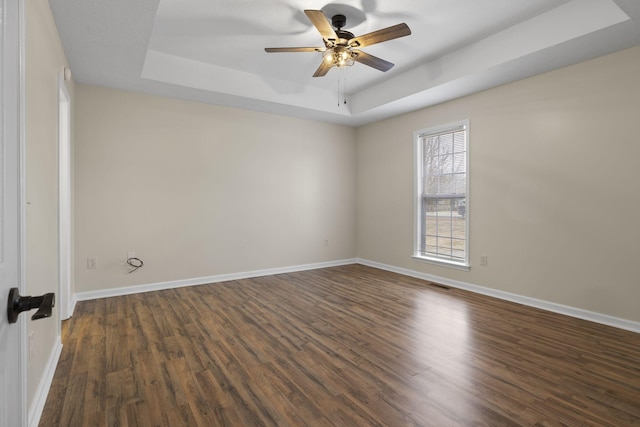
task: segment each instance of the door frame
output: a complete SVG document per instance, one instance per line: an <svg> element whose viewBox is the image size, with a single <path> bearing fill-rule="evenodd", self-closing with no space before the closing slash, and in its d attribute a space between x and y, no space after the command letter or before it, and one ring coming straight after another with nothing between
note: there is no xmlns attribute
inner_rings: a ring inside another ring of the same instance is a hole
<svg viewBox="0 0 640 427"><path fill-rule="evenodd" d="M58 83L58 145L59 157L58 161L59 171L59 219L58 223L59 235L59 285L58 294L60 321L70 318L73 310L71 284L72 277L71 264L72 254L71 231L71 133L71 99L65 83L65 69L59 74Z"/></svg>

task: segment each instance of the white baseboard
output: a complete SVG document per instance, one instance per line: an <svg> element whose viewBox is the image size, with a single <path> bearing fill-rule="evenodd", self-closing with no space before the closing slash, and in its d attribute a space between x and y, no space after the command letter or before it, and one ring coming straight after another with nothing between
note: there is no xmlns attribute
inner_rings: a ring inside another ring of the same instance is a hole
<svg viewBox="0 0 640 427"><path fill-rule="evenodd" d="M244 272L163 282L95 291L76 293L73 298L73 308L77 301L81 301L169 289L257 277L345 265L356 263L421 279L476 293L541 309L634 332L640 333L640 323L599 313L537 299L442 277L398 267L364 259L355 258L334 261Z"/></svg>
<svg viewBox="0 0 640 427"><path fill-rule="evenodd" d="M59 337L54 347L51 352L43 373L32 403L29 409L28 416L28 427L37 427L39 423L53 379L55 372L62 350L62 344Z"/></svg>
<svg viewBox="0 0 640 427"><path fill-rule="evenodd" d="M187 279L124 287L94 291L76 293L74 296L74 306L76 301L82 301L108 297L127 295L161 290L229 281L279 274L310 270L352 264L358 263L356 258L293 266L243 272Z"/></svg>
<svg viewBox="0 0 640 427"><path fill-rule="evenodd" d="M573 317L630 331L640 333L640 322L633 321L559 304L489 288L411 270L393 266L364 259L359 259L356 261L360 264L417 278L460 289L509 301Z"/></svg>

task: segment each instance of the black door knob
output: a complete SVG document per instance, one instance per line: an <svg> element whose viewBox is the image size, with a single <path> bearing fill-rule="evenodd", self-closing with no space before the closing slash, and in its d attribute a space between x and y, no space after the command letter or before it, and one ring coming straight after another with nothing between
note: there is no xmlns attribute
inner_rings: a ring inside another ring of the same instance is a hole
<svg viewBox="0 0 640 427"><path fill-rule="evenodd" d="M55 293L48 293L41 296L32 297L30 296L20 296L18 288L11 288L7 305L7 314L9 323L16 323L19 314L24 311L28 311L34 309L39 309L32 317L32 320L37 320L42 318L51 317L52 313L52 309L55 305Z"/></svg>

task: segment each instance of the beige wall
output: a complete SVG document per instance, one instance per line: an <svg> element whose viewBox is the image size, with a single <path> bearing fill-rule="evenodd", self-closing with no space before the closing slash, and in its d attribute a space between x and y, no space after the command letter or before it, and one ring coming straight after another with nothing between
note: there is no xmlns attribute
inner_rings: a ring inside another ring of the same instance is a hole
<svg viewBox="0 0 640 427"><path fill-rule="evenodd" d="M637 220L640 207L640 182L638 122L640 113L640 47L614 54L360 128L357 135L358 147L358 256L363 259L640 322L640 227ZM412 260L413 236L413 131L469 118L470 122L470 251L471 269L468 273ZM488 267L479 267L479 257L488 254Z"/></svg>
<svg viewBox="0 0 640 427"><path fill-rule="evenodd" d="M82 85L76 85L76 198L75 279L77 293L98 290L346 259L355 257L355 130L348 127ZM128 251L134 251L144 262L144 267L130 275L125 262ZM97 269L86 269L89 257L97 257Z"/></svg>
<svg viewBox="0 0 640 427"><path fill-rule="evenodd" d="M39 295L49 292L58 292L58 81L59 75L67 63L49 7L47 0L25 0L26 43L25 48L25 97L26 191L27 207L26 230L26 287L29 295ZM28 329L33 335L33 358L28 367L28 408L32 405L35 393L42 378L49 358L59 338L59 320L58 311L54 310L54 318L29 322ZM74 90L73 83L69 82L67 86L72 98Z"/></svg>

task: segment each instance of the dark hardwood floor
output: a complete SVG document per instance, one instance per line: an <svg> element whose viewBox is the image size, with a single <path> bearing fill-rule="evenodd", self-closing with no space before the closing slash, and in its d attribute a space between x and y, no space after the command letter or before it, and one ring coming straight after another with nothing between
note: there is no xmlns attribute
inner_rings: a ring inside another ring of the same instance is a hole
<svg viewBox="0 0 640 427"><path fill-rule="evenodd" d="M339 267L81 302L63 330L63 351L39 426L439 426L617 426L640 425L640 335L459 290L447 290L423 281L359 265Z"/></svg>

